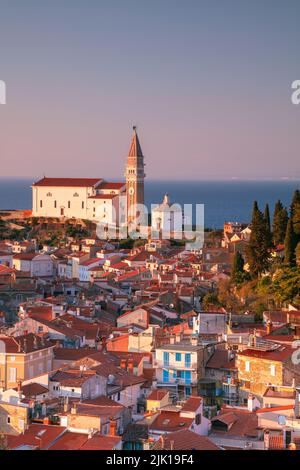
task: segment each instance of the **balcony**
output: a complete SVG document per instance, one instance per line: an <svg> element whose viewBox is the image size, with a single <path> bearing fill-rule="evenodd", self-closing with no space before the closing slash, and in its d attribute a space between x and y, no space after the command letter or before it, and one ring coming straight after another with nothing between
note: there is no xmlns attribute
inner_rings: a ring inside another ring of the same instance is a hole
<svg viewBox="0 0 300 470"><path fill-rule="evenodd" d="M157 381L157 386L160 387L177 387L178 385L183 386L196 386L197 384L197 380L193 379L191 380L187 380L182 378L178 378L168 382L161 381Z"/></svg>
<svg viewBox="0 0 300 470"><path fill-rule="evenodd" d="M197 370L198 366L197 367L197 363L193 362L194 363L182 363L174 361L169 361L169 363L165 363L164 361L154 360L153 364L155 368L163 369L164 368L168 368L174 370Z"/></svg>

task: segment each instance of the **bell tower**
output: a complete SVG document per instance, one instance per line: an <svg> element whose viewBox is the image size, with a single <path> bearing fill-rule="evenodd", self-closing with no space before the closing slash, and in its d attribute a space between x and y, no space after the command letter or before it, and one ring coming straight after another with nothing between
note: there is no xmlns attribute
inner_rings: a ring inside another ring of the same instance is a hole
<svg viewBox="0 0 300 470"><path fill-rule="evenodd" d="M127 211L127 223L131 222L140 214L136 207L137 204L144 204L144 180L145 176L144 171L144 158L137 133L136 126L133 126L133 134L127 160L125 177L126 176Z"/></svg>

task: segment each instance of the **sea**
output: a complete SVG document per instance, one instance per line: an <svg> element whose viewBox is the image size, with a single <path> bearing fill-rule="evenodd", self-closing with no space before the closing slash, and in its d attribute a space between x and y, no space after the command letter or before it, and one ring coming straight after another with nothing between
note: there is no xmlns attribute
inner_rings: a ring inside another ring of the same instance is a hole
<svg viewBox="0 0 300 470"><path fill-rule="evenodd" d="M204 204L204 218L206 227L215 229L223 227L224 221L238 221L248 223L251 219L253 201L257 200L262 211L268 202L272 214L276 202L279 198L285 206L289 209L294 190L300 189L300 181L294 180L263 181L243 180L234 179L223 181L202 180L196 181L177 181L145 180L145 201L148 206L161 203L165 194L169 193L171 203L192 204L194 208L196 204ZM17 209L31 209L31 188L32 180L26 179L0 179L0 209L12 210Z"/></svg>

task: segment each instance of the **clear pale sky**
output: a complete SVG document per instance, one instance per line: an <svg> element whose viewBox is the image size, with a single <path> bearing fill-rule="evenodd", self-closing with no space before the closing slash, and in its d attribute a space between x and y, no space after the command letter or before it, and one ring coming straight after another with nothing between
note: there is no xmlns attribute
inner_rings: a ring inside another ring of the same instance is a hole
<svg viewBox="0 0 300 470"><path fill-rule="evenodd" d="M0 105L0 177L80 176L122 178L133 125L137 125L141 143L145 155L147 177L153 179L182 179L249 177L300 177L300 106L291 105L291 83L300 77L300 0L68 0L0 0L0 78L7 84L7 105Z"/></svg>

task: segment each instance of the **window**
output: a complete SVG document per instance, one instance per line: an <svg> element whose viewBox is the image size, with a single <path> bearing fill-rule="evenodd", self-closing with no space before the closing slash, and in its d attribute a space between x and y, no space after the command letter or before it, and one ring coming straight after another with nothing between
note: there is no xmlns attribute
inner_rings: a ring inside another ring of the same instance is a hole
<svg viewBox="0 0 300 470"><path fill-rule="evenodd" d="M175 360L178 362L182 361L181 360L181 353L176 353L175 356Z"/></svg>
<svg viewBox="0 0 300 470"><path fill-rule="evenodd" d="M44 201L40 200L40 208L44 207L43 206L43 202Z"/></svg>
<svg viewBox="0 0 300 470"><path fill-rule="evenodd" d="M270 368L270 372L271 376L275 376L276 374L276 366L273 364L271 364Z"/></svg>
<svg viewBox="0 0 300 470"><path fill-rule="evenodd" d="M54 208L57 208L57 201L54 201Z"/></svg>
<svg viewBox="0 0 300 470"><path fill-rule="evenodd" d="M191 355L192 354L189 353L185 354L185 365L186 367L190 367L191 363Z"/></svg>
<svg viewBox="0 0 300 470"><path fill-rule="evenodd" d="M82 209L84 209L84 201L82 201Z"/></svg>
<svg viewBox="0 0 300 470"><path fill-rule="evenodd" d="M167 365L168 367L169 363L169 354L168 352L164 352L163 355L163 359L164 365Z"/></svg>
<svg viewBox="0 0 300 470"><path fill-rule="evenodd" d="M71 203L72 202L68 201L68 206L69 210L71 207Z"/></svg>
<svg viewBox="0 0 300 470"><path fill-rule="evenodd" d="M11 362L14 362L15 360L15 356L11 356L10 358Z"/></svg>
<svg viewBox="0 0 300 470"><path fill-rule="evenodd" d="M15 368L9 368L9 382L16 382L16 373L17 369Z"/></svg>
<svg viewBox="0 0 300 470"><path fill-rule="evenodd" d="M196 414L195 420L195 424L198 425L202 424L201 423L201 414L197 413L199 414Z"/></svg>
<svg viewBox="0 0 300 470"><path fill-rule="evenodd" d="M10 416L7 416L7 421L6 419L8 425L9 424L11 423L11 419Z"/></svg>
<svg viewBox="0 0 300 470"><path fill-rule="evenodd" d="M245 363L245 368L246 372L250 372L250 363L251 362L247 361Z"/></svg>
<svg viewBox="0 0 300 470"><path fill-rule="evenodd" d="M117 397L117 401L120 401L121 397L121 393L119 392L118 391Z"/></svg>

